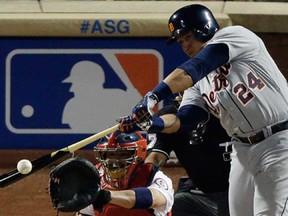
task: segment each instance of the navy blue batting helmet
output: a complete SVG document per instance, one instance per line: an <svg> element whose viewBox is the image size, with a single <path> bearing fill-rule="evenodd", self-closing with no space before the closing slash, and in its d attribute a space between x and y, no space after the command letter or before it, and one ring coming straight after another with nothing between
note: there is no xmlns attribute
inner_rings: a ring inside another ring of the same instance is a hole
<svg viewBox="0 0 288 216"><path fill-rule="evenodd" d="M200 41L205 42L212 38L216 32L220 28L218 23L211 11L206 7L202 5L198 4L193 4L191 5L185 6L179 9L172 14L169 20L168 25L171 35L167 42L167 43L171 43L175 41L178 37L190 31L194 33L196 39Z"/></svg>

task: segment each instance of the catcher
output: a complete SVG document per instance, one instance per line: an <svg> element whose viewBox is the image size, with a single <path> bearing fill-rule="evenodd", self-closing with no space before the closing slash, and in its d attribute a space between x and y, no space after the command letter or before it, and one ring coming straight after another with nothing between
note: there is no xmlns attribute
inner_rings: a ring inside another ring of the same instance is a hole
<svg viewBox="0 0 288 216"><path fill-rule="evenodd" d="M77 212L81 216L104 216L139 215L143 216L148 215L155 215L160 216L168 215L173 205L173 196L174 192L172 182L169 178L160 171L158 166L151 163L144 163L147 152L147 142L140 132L127 134L116 131L108 137L102 138L94 149L96 154L96 158L99 162L95 166L88 161L82 158L71 158L61 163L51 171L49 187L50 194L53 205L58 211L69 212Z"/></svg>

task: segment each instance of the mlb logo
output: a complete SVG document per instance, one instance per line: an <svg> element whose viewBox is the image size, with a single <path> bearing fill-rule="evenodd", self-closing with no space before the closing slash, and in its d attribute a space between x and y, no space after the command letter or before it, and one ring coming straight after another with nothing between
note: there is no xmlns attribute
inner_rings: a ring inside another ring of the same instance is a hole
<svg viewBox="0 0 288 216"><path fill-rule="evenodd" d="M148 91L154 88L163 78L163 58L158 51L151 49L18 49L9 53L6 60L6 77L5 118L6 126L11 132L24 134L33 133L44 134L95 133L115 124L117 118L130 114L132 109Z"/></svg>

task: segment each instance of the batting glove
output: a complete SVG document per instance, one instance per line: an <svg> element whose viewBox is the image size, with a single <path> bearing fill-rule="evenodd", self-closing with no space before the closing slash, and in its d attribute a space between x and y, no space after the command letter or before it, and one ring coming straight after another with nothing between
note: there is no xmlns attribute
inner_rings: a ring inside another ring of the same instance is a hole
<svg viewBox="0 0 288 216"><path fill-rule="evenodd" d="M151 124L149 123L151 120L153 115L153 111L152 110L157 103L159 102L158 98L154 93L150 92L148 92L140 102L133 108L132 113L134 118L141 124Z"/></svg>
<svg viewBox="0 0 288 216"><path fill-rule="evenodd" d="M136 119L131 115L123 117L116 121L120 122L119 123L119 130L124 133L131 133L137 131L142 130L142 129Z"/></svg>

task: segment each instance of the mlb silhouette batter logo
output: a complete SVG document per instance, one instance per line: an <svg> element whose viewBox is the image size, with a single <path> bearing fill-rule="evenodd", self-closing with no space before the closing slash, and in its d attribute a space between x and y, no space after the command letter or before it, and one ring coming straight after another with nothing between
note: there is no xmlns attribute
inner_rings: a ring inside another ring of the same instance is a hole
<svg viewBox="0 0 288 216"><path fill-rule="evenodd" d="M7 56L6 75L6 125L9 130L15 133L93 133L115 124L118 117L128 115L135 104L140 101L143 96L163 79L163 60L161 54L155 50L149 49L64 49L19 49L13 51Z"/></svg>

